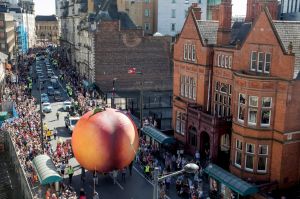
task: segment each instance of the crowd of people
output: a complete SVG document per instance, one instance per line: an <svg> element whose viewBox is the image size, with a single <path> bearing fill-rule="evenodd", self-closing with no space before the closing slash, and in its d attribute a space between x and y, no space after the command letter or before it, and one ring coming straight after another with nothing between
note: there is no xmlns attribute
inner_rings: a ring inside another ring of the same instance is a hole
<svg viewBox="0 0 300 199"><path fill-rule="evenodd" d="M1 101L5 103L10 102L15 108L18 116L10 120L5 120L1 126L1 130L8 132L13 143L14 147L22 168L23 168L28 181L31 187L33 187L39 184L37 174L33 166L32 161L37 155L43 154L47 154L54 158L54 162L60 162L65 156L65 159L69 158L70 150L70 146L63 143L57 147L57 148L54 152L49 142L44 139L44 147L42 147L41 136L40 129L41 131L40 115L37 110L36 99L31 96L31 89L28 88L28 78L30 65L24 65L19 67L20 73L18 80L18 84L13 84L8 81L6 83L6 88L5 95L3 95ZM66 198L76 198L76 192L72 191L69 187L62 183L61 183L59 191L52 191L50 196L49 193L50 188L46 193L47 199L53 199L57 198L61 199ZM39 189L38 193L35 194L34 198L41 198L42 189ZM62 150L66 145L67 151ZM54 153L54 157L50 155Z"/></svg>
<svg viewBox="0 0 300 199"><path fill-rule="evenodd" d="M156 166L159 170L159 175L163 176L176 171L182 170L186 164L191 162L195 163L199 166L200 170L193 175L181 175L175 179L176 178L168 177L160 184L160 193L159 195L161 199L164 199L169 190L171 185L175 185L178 196L188 199L190 198L195 199L199 199L203 197L203 193L201 184L202 182L202 171L200 163L198 159L191 158L189 159L182 156L173 154L167 150L165 150L157 145L148 143L144 137L140 137L140 147L139 152L136 158L136 162L140 165L141 169L143 169L145 177L149 179L149 180L153 180L153 171Z"/></svg>

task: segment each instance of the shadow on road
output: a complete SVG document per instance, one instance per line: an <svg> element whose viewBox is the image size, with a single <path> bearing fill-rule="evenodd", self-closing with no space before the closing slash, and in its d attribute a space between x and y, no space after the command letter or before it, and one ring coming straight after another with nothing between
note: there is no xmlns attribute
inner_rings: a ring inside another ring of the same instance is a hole
<svg viewBox="0 0 300 199"><path fill-rule="evenodd" d="M70 138L72 136L68 129L64 127L58 127L56 128L57 132L57 136L60 137Z"/></svg>

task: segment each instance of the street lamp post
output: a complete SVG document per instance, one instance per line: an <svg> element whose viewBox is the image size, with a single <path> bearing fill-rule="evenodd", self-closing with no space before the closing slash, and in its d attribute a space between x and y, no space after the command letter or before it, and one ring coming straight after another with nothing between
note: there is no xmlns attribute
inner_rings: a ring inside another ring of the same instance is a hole
<svg viewBox="0 0 300 199"><path fill-rule="evenodd" d="M43 136L44 132L42 131L44 131L43 126L43 121L42 114L43 116L42 111L42 106L41 91L41 85L40 76L38 79L39 83L39 87L40 103L40 119L41 127L40 125L41 131L41 140L42 150L44 154L44 140Z"/></svg>
<svg viewBox="0 0 300 199"><path fill-rule="evenodd" d="M111 108L116 108L115 103L115 83L117 79L118 78L113 78L113 84L112 93L111 104Z"/></svg>
<svg viewBox="0 0 300 199"><path fill-rule="evenodd" d="M182 170L180 170L170 174L168 174L164 176L159 177L158 175L159 173L159 168L157 167L154 168L154 184L153 195L153 199L158 199L158 183L163 180L169 177L171 177L176 176L185 172L190 173L194 173L199 170L199 166L197 164L193 163L188 163L190 164L185 165Z"/></svg>

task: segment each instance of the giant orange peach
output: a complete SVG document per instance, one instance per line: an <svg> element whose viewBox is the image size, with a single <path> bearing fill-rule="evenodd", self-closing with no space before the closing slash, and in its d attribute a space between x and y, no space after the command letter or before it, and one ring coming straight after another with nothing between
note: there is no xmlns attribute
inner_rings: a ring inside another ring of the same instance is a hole
<svg viewBox="0 0 300 199"><path fill-rule="evenodd" d="M133 121L123 112L119 110L108 108L99 112L90 111L83 115L77 123L73 131L72 140L72 147L75 158L84 168L91 171L108 172L117 169L121 169L129 165L134 158L139 144L137 129Z"/></svg>

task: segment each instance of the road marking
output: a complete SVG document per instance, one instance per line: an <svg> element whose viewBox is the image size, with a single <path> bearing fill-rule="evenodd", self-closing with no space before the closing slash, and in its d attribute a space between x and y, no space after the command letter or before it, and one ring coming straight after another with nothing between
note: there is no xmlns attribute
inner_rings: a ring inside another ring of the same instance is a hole
<svg viewBox="0 0 300 199"><path fill-rule="evenodd" d="M153 186L155 185L151 182L151 181L146 178L145 177L134 165L133 168L141 177L142 177L149 183ZM165 198L167 199L171 199L169 196L165 195Z"/></svg>
<svg viewBox="0 0 300 199"><path fill-rule="evenodd" d="M146 178L145 177L135 166L133 166L134 170L142 177L149 183L153 186L154 186L152 182Z"/></svg>
<svg viewBox="0 0 300 199"><path fill-rule="evenodd" d="M121 190L124 190L124 188L118 181L117 179L116 181L117 186L118 185ZM110 177L114 180L112 176L110 174Z"/></svg>

